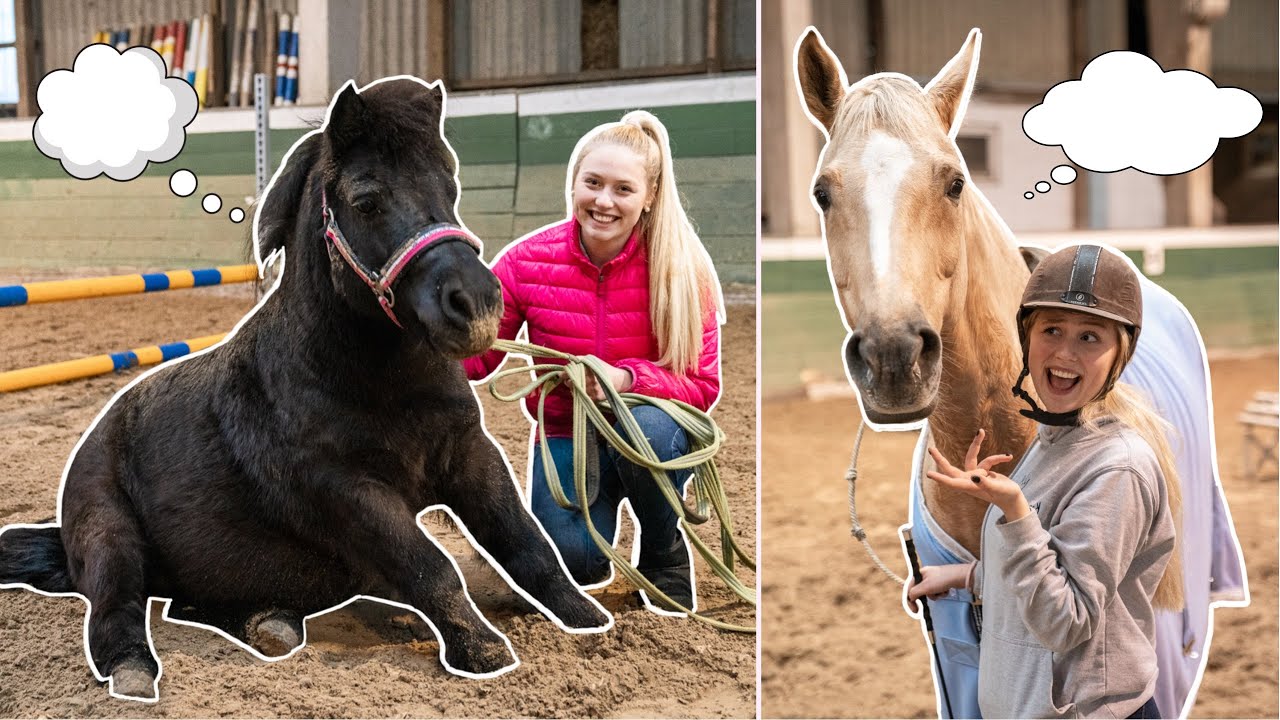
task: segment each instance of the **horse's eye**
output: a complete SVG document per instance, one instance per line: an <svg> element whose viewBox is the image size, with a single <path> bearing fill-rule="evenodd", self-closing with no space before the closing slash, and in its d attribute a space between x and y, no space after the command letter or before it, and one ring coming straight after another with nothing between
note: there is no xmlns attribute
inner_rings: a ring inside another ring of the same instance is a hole
<svg viewBox="0 0 1280 720"><path fill-rule="evenodd" d="M353 204L354 209L363 214L371 214L376 212L378 206L375 200L370 197L363 197L356 200Z"/></svg>
<svg viewBox="0 0 1280 720"><path fill-rule="evenodd" d="M828 210L831 204L831 199L828 192L823 187L816 187L813 192L813 196L819 206L824 212Z"/></svg>
<svg viewBox="0 0 1280 720"><path fill-rule="evenodd" d="M958 200L961 194L965 184L963 178L956 178L951 183L947 192L947 196L953 200Z"/></svg>

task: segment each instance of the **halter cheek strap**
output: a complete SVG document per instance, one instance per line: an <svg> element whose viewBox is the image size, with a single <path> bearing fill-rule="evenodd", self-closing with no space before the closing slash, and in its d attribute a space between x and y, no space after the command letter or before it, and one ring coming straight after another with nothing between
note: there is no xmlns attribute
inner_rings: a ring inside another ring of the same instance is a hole
<svg viewBox="0 0 1280 720"><path fill-rule="evenodd" d="M453 239L464 241L480 254L482 246L477 238L459 226L448 223L432 224L404 241L378 271L371 269L357 257L338 226L334 213L328 205L326 196L322 190L322 212L325 222L325 235L330 253L337 252L360 278L373 292L383 310L397 327L404 328L394 313L395 298L393 286L403 271L414 258L435 243Z"/></svg>

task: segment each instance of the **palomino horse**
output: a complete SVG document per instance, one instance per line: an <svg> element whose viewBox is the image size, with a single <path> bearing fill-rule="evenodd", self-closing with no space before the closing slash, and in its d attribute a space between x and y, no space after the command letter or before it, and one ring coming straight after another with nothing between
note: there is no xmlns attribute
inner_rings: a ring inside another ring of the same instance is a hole
<svg viewBox="0 0 1280 720"><path fill-rule="evenodd" d="M959 52L923 90L911 77L879 72L849 87L843 68L815 30L810 29L796 46L796 77L807 111L828 139L814 175L812 194L822 216L831 281L847 331L843 357L864 418L874 429L923 429L912 477L912 522L922 563L964 562L977 556L985 503L949 490L923 476L925 447L931 440L946 457L961 458L979 427L987 429L986 453L1008 452L1019 458L1031 441L1035 424L1019 415L1020 404L1009 391L1022 366L1014 319L1021 292L1040 251L1019 249L1010 230L971 181L955 142L976 76L981 35L974 29ZM1188 711L1206 659L1213 601L1248 602L1242 559L1216 477L1207 372L1202 343L1189 315L1171 295L1143 278L1146 319L1137 354L1122 379L1147 391L1161 414L1175 425L1177 461L1183 473L1186 611L1160 613L1158 631L1160 670L1156 698L1162 709ZM938 640L937 665L949 697L938 711L958 717L977 717L976 688L977 635L968 592L953 591L946 600L930 601Z"/></svg>

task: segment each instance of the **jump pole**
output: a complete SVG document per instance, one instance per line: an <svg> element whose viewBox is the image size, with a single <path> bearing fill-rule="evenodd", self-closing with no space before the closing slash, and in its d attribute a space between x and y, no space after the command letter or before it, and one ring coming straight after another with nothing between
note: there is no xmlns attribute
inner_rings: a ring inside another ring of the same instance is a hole
<svg viewBox="0 0 1280 720"><path fill-rule="evenodd" d="M35 282L9 286L0 286L0 307L4 307L80 299L121 295L254 281L258 278L257 267L252 264L189 270L175 270L166 272Z"/></svg>
<svg viewBox="0 0 1280 720"><path fill-rule="evenodd" d="M115 353L106 354L0 373L0 392L7 392L122 371L133 367L155 364L186 355L214 345L225 337L225 333L191 339L179 342L142 347Z"/></svg>

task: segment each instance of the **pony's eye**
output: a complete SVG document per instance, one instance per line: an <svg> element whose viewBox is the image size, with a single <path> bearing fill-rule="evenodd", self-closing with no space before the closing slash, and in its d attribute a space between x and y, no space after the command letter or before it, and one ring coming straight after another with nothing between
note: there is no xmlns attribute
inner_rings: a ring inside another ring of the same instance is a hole
<svg viewBox="0 0 1280 720"><path fill-rule="evenodd" d="M363 197L356 200L353 204L354 209L363 214L371 214L376 212L378 206L375 200L370 197Z"/></svg>
<svg viewBox="0 0 1280 720"><path fill-rule="evenodd" d="M831 204L831 199L828 192L823 187L816 187L813 192L813 196L819 206L824 212L828 210Z"/></svg>
<svg viewBox="0 0 1280 720"><path fill-rule="evenodd" d="M948 197L953 200L958 200L964 188L964 180L961 178L956 178L951 183L948 189L947 194Z"/></svg>

